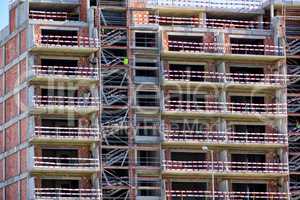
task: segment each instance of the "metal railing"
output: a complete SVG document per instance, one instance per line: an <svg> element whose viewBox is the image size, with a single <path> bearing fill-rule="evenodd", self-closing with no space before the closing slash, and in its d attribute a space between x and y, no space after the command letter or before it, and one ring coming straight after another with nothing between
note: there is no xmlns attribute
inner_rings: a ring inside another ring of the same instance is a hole
<svg viewBox="0 0 300 200"><path fill-rule="evenodd" d="M287 173L288 171L288 163L281 163L267 162L263 163L255 162L236 162L214 161L180 161L164 160L163 162L163 166L165 170L172 171L185 171L189 172L194 171L194 172L201 171L207 172L208 171L214 172L229 173L237 173L241 172L254 173Z"/></svg>
<svg viewBox="0 0 300 200"><path fill-rule="evenodd" d="M207 142L226 143L249 144L287 144L288 140L287 136L283 134L275 133L257 133L235 132L224 132L202 131L179 130L178 130L165 130L164 132L165 140L167 141L192 143L199 142Z"/></svg>
<svg viewBox="0 0 300 200"><path fill-rule="evenodd" d="M191 52L212 53L232 54L251 55L261 55L278 56L282 56L284 52L284 51L283 47L270 45L264 45L242 44L233 44L211 43L204 43L194 42L176 41L170 40L168 41L167 42L168 49L169 51L180 52Z"/></svg>
<svg viewBox="0 0 300 200"><path fill-rule="evenodd" d="M30 10L29 13L29 17L30 19L43 20L63 21L79 21L79 14L75 13L65 12L56 12L42 11Z"/></svg>
<svg viewBox="0 0 300 200"><path fill-rule="evenodd" d="M85 66L47 66L39 65L35 65L34 64L33 69L36 75L48 76L49 75L61 76L84 77L92 78L94 79L98 77L98 72L96 68L89 67Z"/></svg>
<svg viewBox="0 0 300 200"><path fill-rule="evenodd" d="M99 101L97 98L93 97L78 97L58 96L34 96L34 105L37 106L67 106L86 107L94 107L99 105Z"/></svg>
<svg viewBox="0 0 300 200"><path fill-rule="evenodd" d="M290 193L278 192L237 192L233 191L229 192L215 191L207 191L187 190L167 190L166 192L166 196L170 198L191 198L198 199L196 198L203 199L211 198L214 192L214 197L221 200L238 200L245 199L254 200L258 199L271 200L288 200L289 194Z"/></svg>
<svg viewBox="0 0 300 200"><path fill-rule="evenodd" d="M248 30L258 29L265 30L270 29L270 23L268 22L250 21L244 20L240 20L218 19L204 19L197 17L179 17L169 16L171 17L166 16L152 15L137 14L133 16L133 20L135 24L143 25L150 24L158 24L164 26L182 26L201 27L229 29L250 29Z"/></svg>
<svg viewBox="0 0 300 200"><path fill-rule="evenodd" d="M49 138L64 139L68 138L75 139L98 139L100 136L100 132L99 134L98 128L90 128L70 127L50 127L40 126L36 126L34 132L34 137L44 137Z"/></svg>
<svg viewBox="0 0 300 200"><path fill-rule="evenodd" d="M252 11L258 10L263 8L263 2L265 1L259 0L228 0L224 1L216 0L132 0L130 6L133 7L162 7L183 8L201 8L222 9L227 9L241 11Z"/></svg>
<svg viewBox="0 0 300 200"><path fill-rule="evenodd" d="M165 70L164 75L165 79L168 80L180 81L195 82L213 82L220 83L229 82L243 84L272 84L270 85L277 84L283 84L287 81L286 80L285 76L280 74L258 74L236 73L226 73L216 72L198 71L176 70Z"/></svg>
<svg viewBox="0 0 300 200"><path fill-rule="evenodd" d="M59 188L35 188L34 200L57 199L55 198L64 199L78 199L82 200L87 199L85 200L96 199L101 199L102 194L100 189L84 189L76 188L78 189Z"/></svg>
<svg viewBox="0 0 300 200"><path fill-rule="evenodd" d="M62 47L74 47L93 48L99 48L100 44L99 40L95 38L84 37L78 36L72 36L52 35L41 35L39 36L41 37L36 39L36 43L41 46L45 46Z"/></svg>
<svg viewBox="0 0 300 200"><path fill-rule="evenodd" d="M100 164L98 159L90 158L73 158L65 157L67 158L57 157L34 157L34 167L47 167L48 169L52 169L52 168L56 169L59 168L78 169L86 168L87 169L92 169L99 168Z"/></svg>
<svg viewBox="0 0 300 200"><path fill-rule="evenodd" d="M267 114L287 114L287 109L285 104L268 104L246 103L227 103L223 102L197 101L182 101L168 100L165 104L165 110L168 111L188 111L192 112L203 111L211 112L226 113L246 113Z"/></svg>

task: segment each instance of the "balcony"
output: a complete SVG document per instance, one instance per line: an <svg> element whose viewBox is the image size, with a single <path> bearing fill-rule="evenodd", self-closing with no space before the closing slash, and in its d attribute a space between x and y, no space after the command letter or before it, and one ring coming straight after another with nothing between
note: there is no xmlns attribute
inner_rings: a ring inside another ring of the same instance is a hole
<svg viewBox="0 0 300 200"><path fill-rule="evenodd" d="M162 52L164 57L169 58L175 57L197 59L212 59L235 60L263 61L277 61L284 58L284 51L283 47L278 46L266 45L262 44L234 43L227 44L219 43L204 43L200 41L195 42L187 41L171 40L169 39L166 45L166 49Z"/></svg>
<svg viewBox="0 0 300 200"><path fill-rule="evenodd" d="M201 9L220 9L224 11L225 10L233 12L256 12L261 11L261 10L263 6L263 1L259 0L244 1L232 0L227 1L209 0L195 0L191 1L181 0L173 1L175 0L158 0L160 1L154 0L133 0L130 5L131 7L154 8L163 8L167 7L169 9L176 9L174 12L186 9L198 10L200 13Z"/></svg>
<svg viewBox="0 0 300 200"><path fill-rule="evenodd" d="M165 70L164 75L164 85L176 85L180 84L187 85L193 85L198 86L199 84L204 85L211 86L211 85L223 87L226 83L226 88L229 84L233 86L244 87L259 87L276 88L281 87L285 84L286 80L284 75L276 74L255 74L233 73L209 72L205 71L173 70Z"/></svg>
<svg viewBox="0 0 300 200"><path fill-rule="evenodd" d="M288 193L280 192L242 192L238 191L238 192L233 191L229 192L215 191L205 191L179 190L167 190L166 192L166 196L171 199L185 199L183 200L190 199L196 200L203 199L212 199L213 195L216 199L229 200L242 200L240 199L254 200L258 199L271 200L277 199L278 200L287 200L289 199L289 195Z"/></svg>
<svg viewBox="0 0 300 200"><path fill-rule="evenodd" d="M78 173L95 173L100 170L100 164L98 159L92 158L74 158L68 157L64 158L60 157L34 157L33 167L32 171L35 172L53 172L57 173L57 172Z"/></svg>
<svg viewBox="0 0 300 200"><path fill-rule="evenodd" d="M188 174L195 175L195 174L200 175L208 175L209 173L213 173L217 175L247 176L251 175L256 176L273 176L277 177L284 176L288 173L288 163L281 163L267 162L263 163L255 162L236 162L214 161L182 161L164 160L163 163L164 172L167 174L178 174L184 175Z"/></svg>
<svg viewBox="0 0 300 200"><path fill-rule="evenodd" d="M54 127L36 126L33 134L31 140L33 142L45 142L50 143L48 142L65 143L74 143L78 144L79 142L84 143L88 143L97 142L100 138L100 134L98 128L90 128L68 127Z"/></svg>
<svg viewBox="0 0 300 200"><path fill-rule="evenodd" d="M248 117L283 117L287 115L286 104L269 104L247 103L233 103L201 101L181 101L169 100L165 103L164 110L165 114L170 115L176 115L183 116L187 115L190 116L198 116L202 115L209 116L218 116L241 117L239 116Z"/></svg>
<svg viewBox="0 0 300 200"><path fill-rule="evenodd" d="M151 25L170 26L173 28L185 26L186 27L196 28L199 27L205 27L213 29L231 29L256 30L265 31L270 30L270 22L263 22L246 20L224 19L220 19L208 18L204 19L197 17L186 17L170 16L148 15L138 15L138 14L133 16L134 25L141 26L147 25Z"/></svg>
<svg viewBox="0 0 300 200"><path fill-rule="evenodd" d="M34 193L34 198L32 199L36 200L55 199L73 200L76 199L84 200L93 199L101 199L102 196L101 191L100 189L82 189L76 188L78 189L60 188L35 188Z"/></svg>
<svg viewBox="0 0 300 200"><path fill-rule="evenodd" d="M63 31L45 30L45 34L43 34L43 29L41 35L36 35L35 38L35 43L32 49L32 51L42 53L57 53L57 52L74 55L74 54L78 54L89 55L89 54L97 51L100 45L100 43L97 38L92 38L80 36L78 36L76 32L72 31Z"/></svg>
<svg viewBox="0 0 300 200"><path fill-rule="evenodd" d="M86 66L50 66L38 65L34 65L32 66L33 76L33 81L37 81L40 82L52 80L57 81L67 81L71 80L73 81L75 80L79 82L96 82L98 79L98 73L97 69L92 67Z"/></svg>
<svg viewBox="0 0 300 200"><path fill-rule="evenodd" d="M41 113L54 112L62 113L67 112L71 113L72 112L84 114L87 114L98 111L99 101L97 98L93 97L88 97L66 96L41 96L35 95L33 101L33 107L34 113L39 114Z"/></svg>
<svg viewBox="0 0 300 200"><path fill-rule="evenodd" d="M277 133L258 133L236 132L222 132L204 131L182 130L164 130L164 143L167 145L181 145L179 146L188 145L186 146L195 145L211 145L222 146L226 145L231 146L243 146L247 145L252 146L267 146L265 147L274 146L282 146L287 145L288 141L287 136L283 134Z"/></svg>
<svg viewBox="0 0 300 200"><path fill-rule="evenodd" d="M79 20L79 14L70 12L53 12L38 10L30 10L29 13L29 19L34 20L39 20L56 21L60 21L62 22L69 21L67 22L71 21L78 22Z"/></svg>

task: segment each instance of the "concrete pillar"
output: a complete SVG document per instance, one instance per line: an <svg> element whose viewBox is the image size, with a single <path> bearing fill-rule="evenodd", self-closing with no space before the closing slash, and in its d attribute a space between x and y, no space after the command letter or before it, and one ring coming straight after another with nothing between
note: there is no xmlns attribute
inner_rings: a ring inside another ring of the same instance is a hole
<svg viewBox="0 0 300 200"><path fill-rule="evenodd" d="M226 150L222 150L219 155L220 155L220 159L219 160L221 161L228 162L228 151Z"/></svg>
<svg viewBox="0 0 300 200"><path fill-rule="evenodd" d="M273 19L274 17L274 6L273 2L270 6L270 18Z"/></svg>
<svg viewBox="0 0 300 200"><path fill-rule="evenodd" d="M263 24L264 26L263 21L264 23L263 19L263 15L259 15L258 18L259 25L259 29L263 29Z"/></svg>
<svg viewBox="0 0 300 200"><path fill-rule="evenodd" d="M229 191L229 185L228 180L221 180L219 183L218 191L226 192Z"/></svg>
<svg viewBox="0 0 300 200"><path fill-rule="evenodd" d="M199 26L200 27L206 27L206 19L207 17L206 12L203 12L199 14L199 23L200 21Z"/></svg>
<svg viewBox="0 0 300 200"><path fill-rule="evenodd" d="M225 36L224 32L216 32L215 35L216 40L215 42L220 46L218 47L223 47L221 46L225 45ZM226 51L226 48L220 48L218 53L223 53L223 55Z"/></svg>

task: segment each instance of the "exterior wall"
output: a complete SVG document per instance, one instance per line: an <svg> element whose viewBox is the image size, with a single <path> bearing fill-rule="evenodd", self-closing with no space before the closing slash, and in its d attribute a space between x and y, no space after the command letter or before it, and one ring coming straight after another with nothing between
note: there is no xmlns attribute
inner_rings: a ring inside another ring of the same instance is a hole
<svg viewBox="0 0 300 200"><path fill-rule="evenodd" d="M41 95L41 87L46 86L39 83L36 85L29 80L29 70L32 66L28 63L32 55L35 65L41 65L40 55L38 51L34 53L28 51L28 45L30 41L30 34L29 28L19 30L17 19L18 14L16 8L10 9L10 21L9 28L10 34L7 41L0 43L0 140L0 153L3 158L0 161L0 179L3 183L3 188L0 187L0 199L14 200L19 199L23 200L28 199L28 195L29 191L34 189L28 187L28 181L31 176L27 174L28 170L28 163L33 156L38 157L42 156L41 149L46 147L59 149L68 147L78 149L79 154L79 158L88 158L92 157L92 148L98 148L97 143L89 144L47 144L33 144L34 152L29 146L29 135L34 134L28 130L33 130L35 126L41 126L41 116L29 114L31 102L31 88L35 90L36 94ZM219 72L224 70L229 73L229 64L235 63L264 65L264 73L274 73L278 70L276 64L271 62L241 61L229 61L219 60L215 59L202 59L205 64L205 71L210 72ZM232 92L227 90L227 88L219 88L215 87L211 88L200 88L205 94L205 99L210 102L215 102L219 100L219 96L224 94L224 100L230 102L229 95L236 92L244 91L239 88ZM208 44L217 43L221 41L226 45L230 45L230 39L229 34L225 33L210 32L203 32L203 43ZM161 147L161 144L156 143L154 144L143 144L140 148L160 150L160 152L166 160L171 159L172 148ZM55 28L62 28L63 26L57 24L53 23L38 25L33 25L34 39L37 45L41 40L41 30L48 27ZM87 189L96 187L92 182L92 176L66 174L66 177L75 177L80 179L80 188ZM202 118L198 121L204 121L208 131L216 132L224 129L219 127L219 122L214 118ZM87 13L90 1L80 0L80 21L87 22L90 20ZM134 23L146 24L150 21L148 20L149 11L137 11L133 13L135 19ZM220 150L215 150L213 155L215 160L230 160L229 154L231 150L224 147ZM64 27L67 28L79 28L78 36L85 37L89 37L89 28L84 25L78 26L73 24ZM86 123L90 123L91 119L95 118L99 113L83 116L75 116L79 118L79 127L86 127ZM277 160L278 151L271 149L263 149L268 162L272 162ZM129 139L128 150L130 158L134 158L137 150L134 143L134 138L130 134ZM162 30L157 31L162 37L162 50L165 51L168 47L168 31ZM267 182L269 192L278 192L278 180L273 179ZM90 66L90 60L87 56L77 55L72 55L79 59L79 66ZM128 168L128 173L131 179L136 179L136 166L135 159ZM79 82L75 86L75 80L72 80L72 88L77 88L82 91L90 84L83 81ZM41 187L41 178L45 176L51 177L50 173L45 175L33 175L36 189ZM222 182L225 181L231 182L236 180L230 178L226 179L217 178L214 187L221 188ZM128 93L132 99L131 90L136 86L132 82L132 72L130 68L128 71L130 89ZM266 94L266 103L277 103L273 93ZM264 41L265 45L274 46L274 36L268 36ZM160 181L165 182L166 189L171 190L171 186L172 178L167 177ZM266 132L273 133L275 122L271 122L267 124ZM131 47L125 47L123 51L127 51L129 60L133 60L134 55L131 55ZM58 50L54 53L52 52L51 56L65 56L68 52L61 52ZM166 89L162 88L164 96L161 100L166 99L172 89ZM130 108L129 117L133 122L134 116L134 112L131 108L131 100L129 100ZM174 119L165 117L165 127L170 128L170 122ZM199 12L195 18L205 19L206 13ZM169 69L168 60L163 60L164 65L163 69ZM69 82L61 84L57 81L54 86L68 86ZM226 47L221 53L230 53L230 49ZM56 112L53 116L58 117L67 117ZM131 126L128 130L129 134L136 128ZM212 189L212 183L208 181L208 190ZM93 177L100 177L100 174L94 172ZM182 58L181 62L194 61ZM222 61L222 70L217 68ZM214 51L209 49L204 53L210 53ZM132 188L131 197L136 194ZM97 15L100 15L99 10L94 11ZM208 152L206 159L211 160ZM264 91L259 91L258 94L264 94ZM192 148L183 149L189 152ZM142 56L148 57L143 51ZM193 150L199 152L199 147ZM188 178L178 178L178 180L183 180ZM126 31L130 32L128 29L125 25ZM96 20L95 24L100 26ZM135 182L136 180L130 180L130 182ZM130 43L131 38L126 42ZM176 61L181 60L176 57ZM229 192L233 189L229 187ZM191 29L187 28L187 32ZM246 148L245 152L249 152ZM195 180L198 178L190 178ZM238 180L248 182L244 180Z"/></svg>

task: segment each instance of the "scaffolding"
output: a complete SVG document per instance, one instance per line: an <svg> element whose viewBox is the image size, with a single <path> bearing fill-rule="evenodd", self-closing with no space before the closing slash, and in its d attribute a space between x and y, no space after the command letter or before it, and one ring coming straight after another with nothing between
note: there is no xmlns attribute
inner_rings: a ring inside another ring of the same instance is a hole
<svg viewBox="0 0 300 200"><path fill-rule="evenodd" d="M134 167L135 159L134 154L132 122L133 118L131 112L131 86L131 74L129 66L131 62L130 58L129 43L128 37L129 32L127 19L127 8L125 2L99 1L99 5L97 8L97 15L99 15L98 30L101 40L100 56L101 82L101 135L100 157L102 164L100 183L103 195L103 200L118 199L126 200L127 199L133 199L135 187L135 180Z"/></svg>

